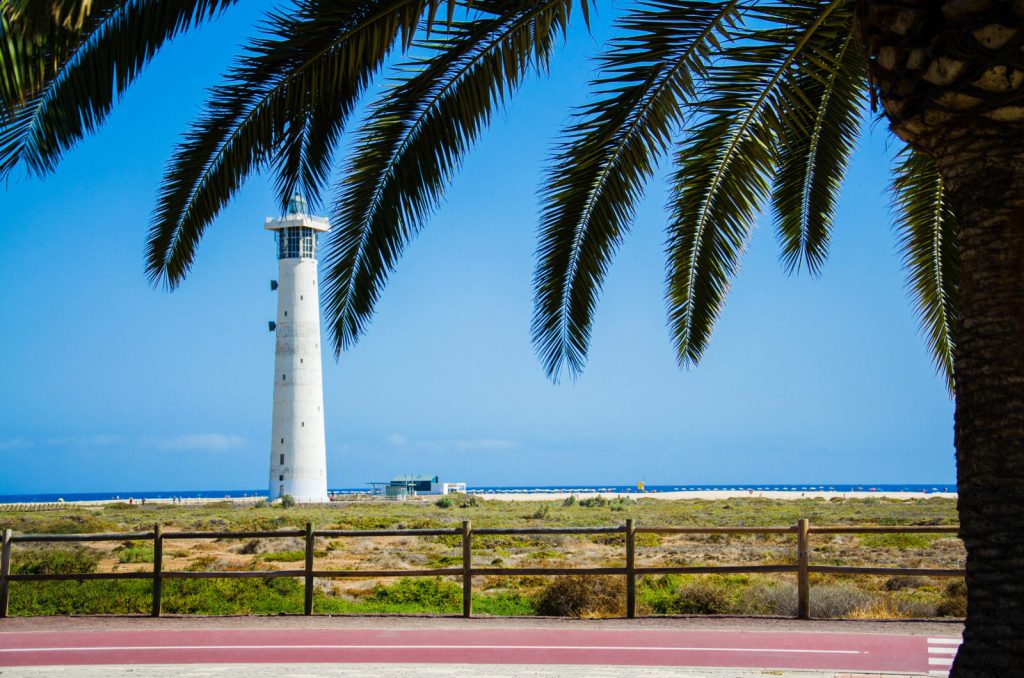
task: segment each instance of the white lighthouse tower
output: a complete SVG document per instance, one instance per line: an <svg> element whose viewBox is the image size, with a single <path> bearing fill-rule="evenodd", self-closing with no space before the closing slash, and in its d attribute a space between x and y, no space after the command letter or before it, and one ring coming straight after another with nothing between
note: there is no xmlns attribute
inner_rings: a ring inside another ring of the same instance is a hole
<svg viewBox="0 0 1024 678"><path fill-rule="evenodd" d="M278 291L277 317L271 328L276 334L273 415L269 485L269 498L273 500L289 494L299 502L328 502L324 424L316 248L318 235L329 230L328 219L309 215L305 200L297 195L290 200L285 217L265 219L265 228L276 232L278 246L279 282L270 286Z"/></svg>

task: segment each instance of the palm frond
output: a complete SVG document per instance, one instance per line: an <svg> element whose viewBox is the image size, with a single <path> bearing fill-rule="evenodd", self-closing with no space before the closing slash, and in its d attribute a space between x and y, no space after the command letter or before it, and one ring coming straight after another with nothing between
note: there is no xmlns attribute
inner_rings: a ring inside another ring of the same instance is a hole
<svg viewBox="0 0 1024 678"><path fill-rule="evenodd" d="M945 378L951 394L954 386L953 355L957 314L956 302L959 273L957 260L956 218L941 176L931 159L923 155L904 150L892 187L894 208L897 212L896 226L898 245L907 274L907 284L917 311L918 319L937 369Z"/></svg>
<svg viewBox="0 0 1024 678"><path fill-rule="evenodd" d="M565 34L574 0L520 0L516 2L476 2L471 5L478 16L470 21L449 22L446 33L420 45L427 55L398 67L399 82L372 105L359 135L354 154L347 166L334 214L335 225L324 246L324 297L326 317L331 325L336 352L353 345L365 330L381 290L402 251L438 204L462 158L490 120L492 113L533 69L544 69L557 40Z"/></svg>
<svg viewBox="0 0 1024 678"><path fill-rule="evenodd" d="M851 1L797 2L792 1L755 7L747 21L756 28L723 52L723 62L710 69L700 101L694 109L699 122L675 153L677 168L671 182L669 238L666 247L668 257L667 300L670 330L680 364L698 363L705 349L761 207L767 197L777 158L776 143L782 125L781 115L805 54L819 52L830 37L829 23L834 13Z"/></svg>
<svg viewBox="0 0 1024 678"><path fill-rule="evenodd" d="M119 96L133 83L143 67L168 40L193 26L214 17L238 0L110 0L91 3L56 3L58 12L51 15L55 23L48 32L13 30L9 21L0 40L4 78L0 87L5 113L0 119L0 178L7 175L20 164L38 176L52 171L64 153L102 124Z"/></svg>
<svg viewBox="0 0 1024 678"><path fill-rule="evenodd" d="M800 70L785 97L778 143L779 151L772 201L777 235L782 248L781 259L787 271L799 270L803 264L812 275L819 275L827 256L838 198L850 157L857 141L862 120L866 82L866 62L849 27L852 20L853 8L851 3L846 7L840 7L822 30L832 30L831 38L820 45L820 50L805 49L799 64Z"/></svg>
<svg viewBox="0 0 1024 678"><path fill-rule="evenodd" d="M341 131L363 90L396 46L403 50L410 45L424 12L444 0L348 0L333 2L303 0L287 14L272 14L267 18L265 36L253 41L230 73L226 83L215 88L205 110L176 151L166 172L147 244L147 270L151 280L173 287L181 282L192 264L196 247L204 231L251 173L275 161L278 175L277 186L282 207L294 188L300 185L314 205L329 171L329 163Z"/></svg>
<svg viewBox="0 0 1024 678"><path fill-rule="evenodd" d="M739 2L680 2L672 0L653 0L633 10L617 23L624 34L614 39L599 61L600 77L590 85L597 95L594 102L577 110L546 173L534 285L533 343L549 376L556 379L565 366L573 377L583 371L598 295L611 260L634 217L636 206L658 162L667 150L682 118L685 105L695 95L695 83L704 75L710 55L728 38L741 9Z"/></svg>

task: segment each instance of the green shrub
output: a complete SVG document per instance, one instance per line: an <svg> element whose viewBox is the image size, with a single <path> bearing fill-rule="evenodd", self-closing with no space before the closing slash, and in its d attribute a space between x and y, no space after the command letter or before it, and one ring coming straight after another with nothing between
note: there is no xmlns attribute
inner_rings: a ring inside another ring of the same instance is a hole
<svg viewBox="0 0 1024 678"><path fill-rule="evenodd" d="M896 575L887 579L884 583L885 590L890 591L897 591L907 589L916 589L928 585L929 581L924 577L909 575Z"/></svg>
<svg viewBox="0 0 1024 678"><path fill-rule="evenodd" d="M69 548L49 548L18 550L12 557L12 574L64 574L91 573L95 571L101 557L100 553L87 547L76 546Z"/></svg>
<svg viewBox="0 0 1024 678"><path fill-rule="evenodd" d="M531 518L537 520L543 520L549 517L550 508L546 503L537 509L532 515Z"/></svg>
<svg viewBox="0 0 1024 678"><path fill-rule="evenodd" d="M450 497L444 496L435 501L435 505L439 508L447 509L453 507L455 504L454 500Z"/></svg>
<svg viewBox="0 0 1024 678"><path fill-rule="evenodd" d="M263 554L259 557L263 560L269 562L294 562L303 561L305 557L305 552L302 550L294 550L292 551L272 552Z"/></svg>
<svg viewBox="0 0 1024 678"><path fill-rule="evenodd" d="M848 618L857 610L872 605L876 600L873 595L852 585L817 584L810 587L810 613L813 618ZM792 617L797 615L797 591L795 585L789 583L763 586L753 586L743 590L739 597L736 609L742 613Z"/></svg>
<svg viewBox="0 0 1024 678"><path fill-rule="evenodd" d="M663 614L696 614L700 615L713 614L724 614L729 612L731 608L729 596L725 588L705 580L697 580L680 587L665 609L654 608L656 612Z"/></svg>
<svg viewBox="0 0 1024 678"><path fill-rule="evenodd" d="M268 504L265 499L260 499L254 503L251 507L258 509L266 508Z"/></svg>
<svg viewBox="0 0 1024 678"><path fill-rule="evenodd" d="M604 576L569 575L556 577L539 595L536 601L536 609L539 614L551 616L594 617L623 615L625 607L625 583L622 577Z"/></svg>
<svg viewBox="0 0 1024 678"><path fill-rule="evenodd" d="M570 507L576 505L577 500L575 495L570 495L564 499L562 505L565 507Z"/></svg>
<svg viewBox="0 0 1024 678"><path fill-rule="evenodd" d="M280 507L285 509L294 507L296 505L296 501L293 496L287 494L280 497L279 502Z"/></svg>
<svg viewBox="0 0 1024 678"><path fill-rule="evenodd" d="M516 591L503 591L491 594L474 595L473 602L474 613L498 616L532 616L536 614L534 603L530 598Z"/></svg>
<svg viewBox="0 0 1024 678"><path fill-rule="evenodd" d="M135 544L128 542L116 550L119 563L152 563L154 559L154 550L153 546L139 544Z"/></svg>
<svg viewBox="0 0 1024 678"><path fill-rule="evenodd" d="M375 602L402 605L417 605L443 612L453 612L461 610L462 596L462 589L460 585L439 577L427 578L411 578L405 577L388 586L378 585L371 590L369 598Z"/></svg>
<svg viewBox="0 0 1024 678"><path fill-rule="evenodd" d="M103 614L136 614L149 612L152 598L150 582L139 580L116 581L104 580L81 581L11 582L9 610L12 616L37 616Z"/></svg>
<svg viewBox="0 0 1024 678"><path fill-rule="evenodd" d="M462 563L462 556L451 556L445 555L433 559L428 563L428 567L433 568L440 568L459 567Z"/></svg>
<svg viewBox="0 0 1024 678"><path fill-rule="evenodd" d="M541 560L559 560L564 557L564 553L550 549L544 549L527 554L527 558Z"/></svg>
<svg viewBox="0 0 1024 678"><path fill-rule="evenodd" d="M578 502L581 507L592 508L602 508L608 506L610 502L600 494L593 497L589 497L581 500Z"/></svg>
<svg viewBox="0 0 1024 678"><path fill-rule="evenodd" d="M966 617L967 609L967 589L964 580L955 580L947 585L942 599L938 605L936 611L937 616L960 617Z"/></svg>
<svg viewBox="0 0 1024 678"><path fill-rule="evenodd" d="M276 578L215 579L174 579L165 581L163 608L165 612L172 614L206 614L213 615L236 614L257 614L300 613L303 608L303 586L297 579L289 577Z"/></svg>
<svg viewBox="0 0 1024 678"><path fill-rule="evenodd" d="M861 536L859 540L862 546L872 548L928 548L936 538L934 536L926 534L904 533L879 533L877 534L869 534Z"/></svg>

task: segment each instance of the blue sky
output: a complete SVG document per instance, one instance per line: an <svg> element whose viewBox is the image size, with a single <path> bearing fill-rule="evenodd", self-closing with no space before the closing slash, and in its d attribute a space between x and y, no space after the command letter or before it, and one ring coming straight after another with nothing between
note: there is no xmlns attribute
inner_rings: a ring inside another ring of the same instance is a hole
<svg viewBox="0 0 1024 678"><path fill-rule="evenodd" d="M663 299L664 179L657 176L607 282L597 317L589 365L581 380L554 385L546 379L528 341L538 183L546 154L591 73L588 60L607 36L607 8L590 36L578 29L556 58L550 74L530 81L470 156L441 208L398 266L366 338L337 361L325 354L325 394L329 485L348 488L401 473L433 473L475 485L635 483L953 482L952 405L917 329L895 247L886 192L892 148L884 124L871 124L847 177L829 264L820 279L783 272L769 218L762 219L705 359L697 369L678 370L666 331ZM274 336L265 329L277 302L267 283L277 275L274 245L261 220L275 212L269 180L253 178L210 230L188 281L173 294L150 287L143 273L144 236L164 165L177 140L267 3L246 0L219 21L171 45L158 57L100 132L69 153L56 174L42 180L17 175L5 186L0 274L4 387L0 392L0 493L264 488L270 432Z"/></svg>

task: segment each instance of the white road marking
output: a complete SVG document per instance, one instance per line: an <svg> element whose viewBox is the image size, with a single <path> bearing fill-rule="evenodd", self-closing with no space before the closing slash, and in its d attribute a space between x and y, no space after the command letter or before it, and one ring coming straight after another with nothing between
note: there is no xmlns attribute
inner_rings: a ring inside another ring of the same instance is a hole
<svg viewBox="0 0 1024 678"><path fill-rule="evenodd" d="M953 645L958 645L962 644L962 640L958 638L928 638L928 644Z"/></svg>
<svg viewBox="0 0 1024 678"><path fill-rule="evenodd" d="M949 671L943 670L930 670L929 675L949 676Z"/></svg>
<svg viewBox="0 0 1024 678"><path fill-rule="evenodd" d="M329 645L171 645L149 646L98 646L7 648L0 648L0 653L65 652L80 651L134 651L157 650L202 650L206 649L225 650L294 649L443 649L467 650L478 649L499 650L503 649L518 650L584 650L645 651L768 653L777 654L793 653L806 654L840 654L849 655L868 654L864 651L846 650L709 647L631 646L580 646L558 645L395 645L331 644Z"/></svg>
<svg viewBox="0 0 1024 678"><path fill-rule="evenodd" d="M953 662L953 658L937 657L929 657L928 664L931 666L952 666Z"/></svg>
<svg viewBox="0 0 1024 678"><path fill-rule="evenodd" d="M942 647L928 647L928 654L947 654L954 655L958 652L958 647L940 646Z"/></svg>

